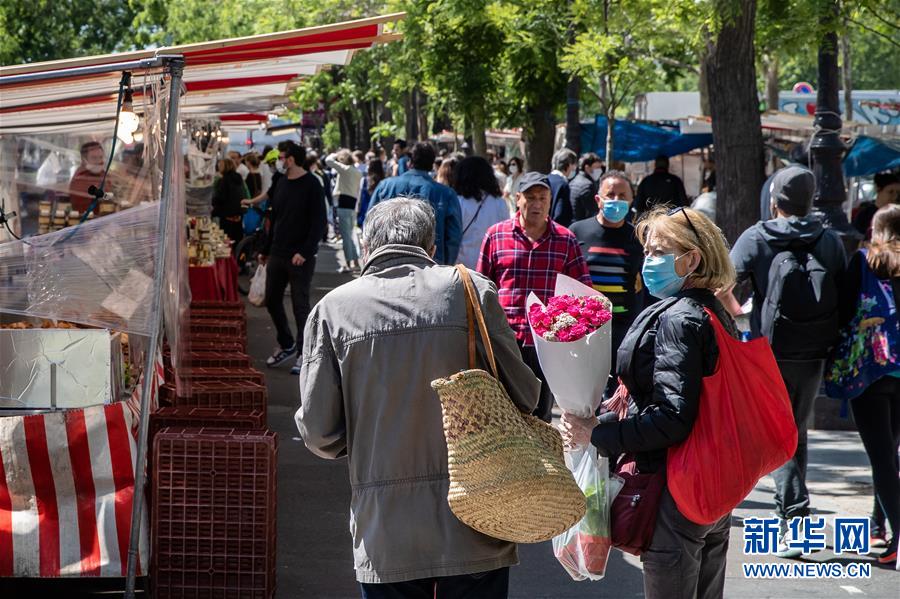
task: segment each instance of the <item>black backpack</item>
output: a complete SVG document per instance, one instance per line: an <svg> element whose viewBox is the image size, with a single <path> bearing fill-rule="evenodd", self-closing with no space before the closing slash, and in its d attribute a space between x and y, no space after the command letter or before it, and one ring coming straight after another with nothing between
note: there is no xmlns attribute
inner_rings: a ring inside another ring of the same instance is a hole
<svg viewBox="0 0 900 599"><path fill-rule="evenodd" d="M834 275L826 269L812 251L825 231L810 243L796 242L775 256L769 270L768 289L761 311L761 331L768 339L776 357L786 359L810 360L826 358L839 337L838 294Z"/></svg>

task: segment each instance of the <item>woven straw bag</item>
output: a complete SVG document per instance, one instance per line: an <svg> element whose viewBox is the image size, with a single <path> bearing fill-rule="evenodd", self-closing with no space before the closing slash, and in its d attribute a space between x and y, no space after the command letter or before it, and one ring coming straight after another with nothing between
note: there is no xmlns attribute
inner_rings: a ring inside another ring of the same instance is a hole
<svg viewBox="0 0 900 599"><path fill-rule="evenodd" d="M447 444L450 483L448 501L451 510L459 520L476 530L492 537L519 543L533 543L548 540L565 531L581 520L585 513L585 498L564 461L561 435L550 425L517 409L498 380L497 369L487 329L470 275L463 265L457 265L466 293L468 324L468 357L470 369L432 382L442 404L443 424ZM475 328L476 319L483 341L492 375L475 367L476 344Z"/></svg>

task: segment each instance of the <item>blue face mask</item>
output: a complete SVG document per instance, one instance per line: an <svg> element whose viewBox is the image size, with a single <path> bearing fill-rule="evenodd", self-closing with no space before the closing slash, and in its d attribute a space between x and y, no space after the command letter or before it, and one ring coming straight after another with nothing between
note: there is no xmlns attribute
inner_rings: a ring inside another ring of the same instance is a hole
<svg viewBox="0 0 900 599"><path fill-rule="evenodd" d="M628 202L622 200L608 199L602 199L602 208L603 218L608 221L615 223L621 222L627 215L630 208Z"/></svg>
<svg viewBox="0 0 900 599"><path fill-rule="evenodd" d="M675 267L675 261L687 254L676 257L673 253L660 256L649 256L645 258L642 270L643 281L652 296L663 299L673 296L681 290L688 275L678 277Z"/></svg>

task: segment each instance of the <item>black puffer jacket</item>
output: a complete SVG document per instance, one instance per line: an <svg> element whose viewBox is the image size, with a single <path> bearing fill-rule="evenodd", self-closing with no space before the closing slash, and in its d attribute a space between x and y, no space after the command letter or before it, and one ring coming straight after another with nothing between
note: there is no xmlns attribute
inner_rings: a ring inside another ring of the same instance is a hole
<svg viewBox="0 0 900 599"><path fill-rule="evenodd" d="M708 289L688 289L671 298L650 306L641 313L630 328L617 354L618 375L631 393L628 418L617 422L600 424L593 430L592 443L612 457L625 452L635 454L640 472L654 472L665 464L667 448L683 441L692 430L698 411L702 379L714 373L719 355L714 330L703 307L712 309L728 332L737 339L738 333L731 317Z"/></svg>

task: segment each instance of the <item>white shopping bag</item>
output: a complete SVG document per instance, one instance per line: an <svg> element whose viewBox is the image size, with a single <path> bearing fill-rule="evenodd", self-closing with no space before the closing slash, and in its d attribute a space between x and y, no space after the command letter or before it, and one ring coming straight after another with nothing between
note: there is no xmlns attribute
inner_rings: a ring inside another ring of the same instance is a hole
<svg viewBox="0 0 900 599"><path fill-rule="evenodd" d="M612 321L577 341L569 342L547 341L531 330L541 367L557 403L561 409L574 415L585 418L594 415L602 400L612 363L611 348ZM572 295L577 297L603 294L571 278L560 273L557 277L554 295ZM532 291L526 301L526 315L533 304L543 304Z"/></svg>
<svg viewBox="0 0 900 599"><path fill-rule="evenodd" d="M264 265L258 265L257 269L251 281L248 297L249 302L256 306L263 306L265 302L266 274L266 269Z"/></svg>

